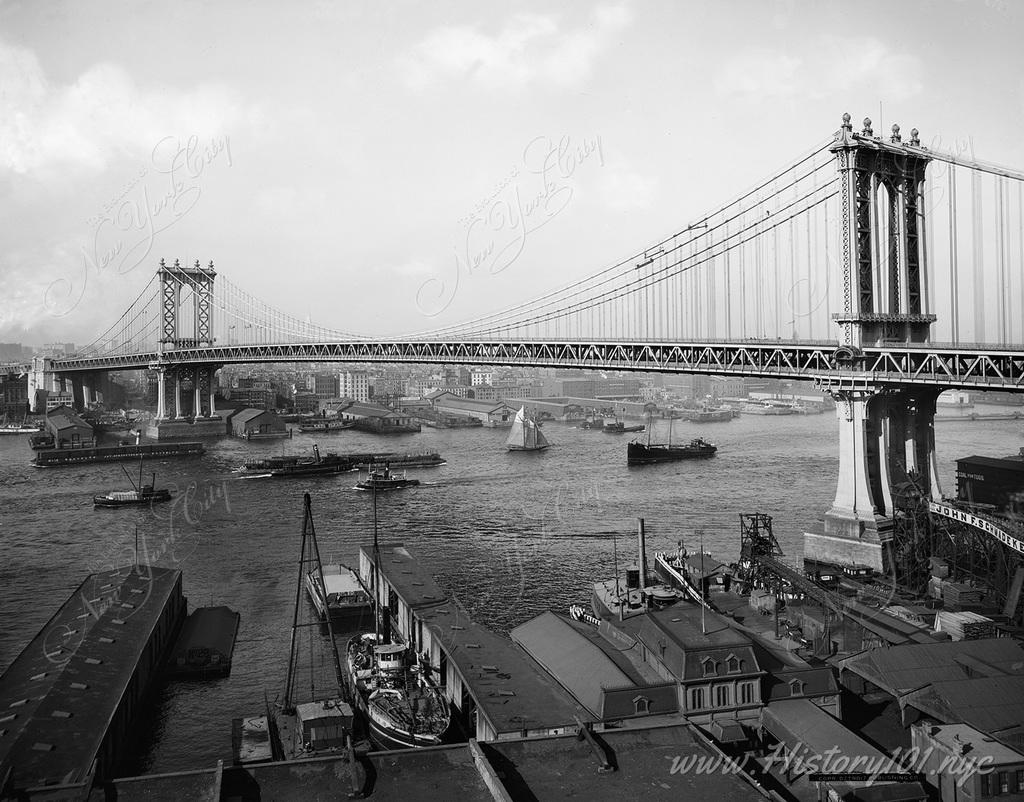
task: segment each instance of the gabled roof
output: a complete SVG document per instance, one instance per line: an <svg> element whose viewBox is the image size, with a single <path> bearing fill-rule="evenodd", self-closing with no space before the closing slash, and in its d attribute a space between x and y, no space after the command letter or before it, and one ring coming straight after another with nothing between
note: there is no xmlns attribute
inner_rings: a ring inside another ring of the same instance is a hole
<svg viewBox="0 0 1024 802"><path fill-rule="evenodd" d="M987 733L996 733L1003 730L1020 730L1024 725L1024 676L1016 675L933 682L925 688L911 692L900 700L902 706L911 706L945 723L967 723Z"/></svg>
<svg viewBox="0 0 1024 802"><path fill-rule="evenodd" d="M933 683L961 680L984 673L1024 676L1024 649L1014 640L1007 638L986 639L898 645L872 649L847 658L839 662L842 668L853 671L889 693L896 695Z"/></svg>
<svg viewBox="0 0 1024 802"><path fill-rule="evenodd" d="M252 408L245 408L235 413L232 419L232 424L243 424L260 416L268 413L275 414L268 410Z"/></svg>
<svg viewBox="0 0 1024 802"><path fill-rule="evenodd" d="M522 648L596 717L602 716L604 689L628 687L635 683L595 644L586 638L553 612L548 611L513 629L510 634L512 640Z"/></svg>

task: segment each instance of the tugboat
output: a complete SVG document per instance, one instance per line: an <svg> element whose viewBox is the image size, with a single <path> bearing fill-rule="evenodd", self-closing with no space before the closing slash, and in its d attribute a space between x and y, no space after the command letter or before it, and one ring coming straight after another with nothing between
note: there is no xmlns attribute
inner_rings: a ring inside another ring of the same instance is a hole
<svg viewBox="0 0 1024 802"><path fill-rule="evenodd" d="M354 636L347 645L347 669L356 704L368 720L371 740L379 747L387 750L440 745L450 723L450 709L446 697L433 681L429 665L422 664L408 645L382 633L382 623L390 633L388 609L378 604L375 614L375 632ZM379 567L380 559L377 525L376 492L374 489L374 562Z"/></svg>
<svg viewBox="0 0 1024 802"><path fill-rule="evenodd" d="M627 465L633 465L698 458L705 458L713 456L717 451L717 446L701 438L696 438L683 445L672 445L672 419L670 419L669 437L668 442L663 444L651 443L650 436L650 428L648 428L648 437L646 443L636 440L629 443L627 447Z"/></svg>
<svg viewBox="0 0 1024 802"><path fill-rule="evenodd" d="M623 422L616 420L616 421L605 423L603 429L604 433L615 434L641 432L646 429L644 424L626 426Z"/></svg>
<svg viewBox="0 0 1024 802"><path fill-rule="evenodd" d="M372 468L368 473L367 479L356 484L356 489L363 491L381 491L402 489L420 485L419 479L408 479L404 470L401 475L393 474L387 464L383 468Z"/></svg>
<svg viewBox="0 0 1024 802"><path fill-rule="evenodd" d="M151 483L146 485L142 484L142 460L140 460L140 472L138 484L122 469L132 485L133 489L119 491L113 490L102 496L94 496L93 501L95 507L116 507L171 501L171 493L167 488L155 489L155 473L153 473Z"/></svg>

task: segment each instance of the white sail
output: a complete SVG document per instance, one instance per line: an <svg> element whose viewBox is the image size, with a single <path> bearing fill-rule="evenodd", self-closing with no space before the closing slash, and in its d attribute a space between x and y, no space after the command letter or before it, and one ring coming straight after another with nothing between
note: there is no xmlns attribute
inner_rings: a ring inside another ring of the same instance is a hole
<svg viewBox="0 0 1024 802"><path fill-rule="evenodd" d="M515 416L509 436L506 442L507 448L511 450L525 450L529 451L544 449L550 445L537 425L535 421L525 415L525 407L521 407Z"/></svg>

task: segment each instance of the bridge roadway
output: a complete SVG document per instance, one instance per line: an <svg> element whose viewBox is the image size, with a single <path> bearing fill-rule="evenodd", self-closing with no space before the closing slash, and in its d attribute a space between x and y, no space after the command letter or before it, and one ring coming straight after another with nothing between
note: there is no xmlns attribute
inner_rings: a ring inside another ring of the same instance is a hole
<svg viewBox="0 0 1024 802"><path fill-rule="evenodd" d="M191 347L131 354L71 357L52 361L52 370L61 373L165 367L194 364L305 362L412 363L505 365L622 370L818 380L826 390L855 389L886 385L924 385L981 390L1024 390L1024 351L956 346L874 346L861 349L841 347L834 342L777 341L651 342L544 340L451 342L436 340L352 341Z"/></svg>

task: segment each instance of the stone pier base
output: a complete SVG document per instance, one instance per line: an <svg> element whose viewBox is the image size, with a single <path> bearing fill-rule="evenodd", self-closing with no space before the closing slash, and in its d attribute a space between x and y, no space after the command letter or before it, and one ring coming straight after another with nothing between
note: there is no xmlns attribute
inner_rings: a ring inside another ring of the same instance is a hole
<svg viewBox="0 0 1024 802"><path fill-rule="evenodd" d="M868 540L854 539L825 533L823 525L819 524L816 531L804 531L804 558L843 566L859 564L869 566L879 573L883 573L883 549L881 543Z"/></svg>
<svg viewBox="0 0 1024 802"><path fill-rule="evenodd" d="M227 425L224 419L217 417L210 419L199 419L192 423L181 420L166 420L154 425L147 427L146 434L147 438L159 441L175 439L184 440L190 440L203 437L227 436Z"/></svg>

